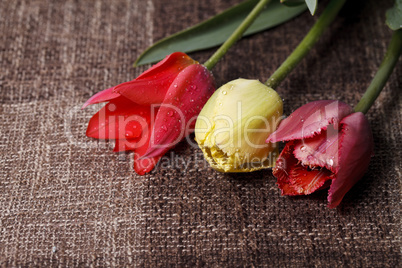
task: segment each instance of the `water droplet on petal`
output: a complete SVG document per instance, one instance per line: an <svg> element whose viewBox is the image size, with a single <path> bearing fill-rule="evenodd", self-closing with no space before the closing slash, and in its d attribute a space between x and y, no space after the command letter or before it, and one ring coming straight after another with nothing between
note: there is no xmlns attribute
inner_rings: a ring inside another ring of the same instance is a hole
<svg viewBox="0 0 402 268"><path fill-rule="evenodd" d="M333 160L331 158L328 162L328 163L331 167L333 164Z"/></svg>
<svg viewBox="0 0 402 268"><path fill-rule="evenodd" d="M110 104L108 108L108 110L113 112L114 111L116 110L116 105L114 104Z"/></svg>
<svg viewBox="0 0 402 268"><path fill-rule="evenodd" d="M167 131L167 127L164 125L162 125L161 128L162 130Z"/></svg>
<svg viewBox="0 0 402 268"><path fill-rule="evenodd" d="M172 111L168 111L167 114L168 116L172 117L173 116L173 112Z"/></svg>
<svg viewBox="0 0 402 268"><path fill-rule="evenodd" d="M303 153L305 150L305 146L301 146L300 149Z"/></svg>
<svg viewBox="0 0 402 268"><path fill-rule="evenodd" d="M222 94L225 95L227 94L227 91L222 91Z"/></svg>
<svg viewBox="0 0 402 268"><path fill-rule="evenodd" d="M179 86L176 84L172 85L176 88Z"/></svg>
<svg viewBox="0 0 402 268"><path fill-rule="evenodd" d="M190 99L190 102L194 102L194 99Z"/></svg>

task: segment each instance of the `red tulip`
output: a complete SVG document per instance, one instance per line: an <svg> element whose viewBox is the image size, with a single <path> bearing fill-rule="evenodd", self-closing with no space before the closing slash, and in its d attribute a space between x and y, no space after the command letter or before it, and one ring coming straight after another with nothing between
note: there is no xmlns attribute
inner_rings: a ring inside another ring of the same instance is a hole
<svg viewBox="0 0 402 268"><path fill-rule="evenodd" d="M142 175L152 170L160 158L171 148L186 136L195 123L195 118L215 89L215 85L213 77L206 67L193 60L187 54L176 52L169 55L163 60L149 69L133 80L102 91L96 94L85 103L83 108L91 104L103 102L109 102L89 120L86 136L99 139L110 139L116 141L114 151L135 151L134 162L134 168L137 173Z"/></svg>
<svg viewBox="0 0 402 268"><path fill-rule="evenodd" d="M336 207L341 201L344 196L363 175L367 170L374 147L372 133L367 119L361 112L354 113L350 105L337 101L328 100L311 102L299 108L281 123L277 130L268 137L267 142L288 141L280 155L273 171L283 195L306 195L330 185L328 200L330 209Z"/></svg>

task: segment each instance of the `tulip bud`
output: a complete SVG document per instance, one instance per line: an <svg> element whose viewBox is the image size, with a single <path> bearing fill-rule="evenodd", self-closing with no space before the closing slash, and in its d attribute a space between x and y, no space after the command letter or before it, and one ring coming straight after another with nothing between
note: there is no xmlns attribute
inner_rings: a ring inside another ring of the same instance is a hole
<svg viewBox="0 0 402 268"><path fill-rule="evenodd" d="M226 172L249 172L274 166L278 153L276 143L265 144L265 140L276 128L281 118L283 110L283 104L279 95L272 89L256 80L238 79L230 82L219 88L211 97L203 108L197 119L195 130L195 138L206 159L213 168L219 171Z"/></svg>

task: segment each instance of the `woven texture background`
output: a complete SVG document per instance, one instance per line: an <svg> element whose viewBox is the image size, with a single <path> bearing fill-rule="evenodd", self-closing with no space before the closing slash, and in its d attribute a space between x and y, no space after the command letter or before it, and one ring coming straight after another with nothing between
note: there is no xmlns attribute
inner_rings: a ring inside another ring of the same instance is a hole
<svg viewBox="0 0 402 268"><path fill-rule="evenodd" d="M90 1L0 0L0 266L175 266L235 267L240 266L307 266L334 267L339 266L398 267L401 259L401 170L401 104L402 66L400 62L379 98L368 114L375 141L375 153L367 174L346 196L339 207L331 210L327 208L325 190L306 197L281 197L271 170L233 175L214 172L204 161L200 150L184 142L167 154L160 166L146 176L137 176L132 169L132 154L117 154L112 152L112 142L101 142L85 137L86 123L97 108L79 109L84 101L98 91L134 78L150 66L132 68L132 63L143 50L158 39L201 21L240 1L98 0ZM385 24L385 10L392 5L392 1L361 1L348 2L334 23L307 57L277 90L284 100L286 114L305 103L320 99L337 99L355 105L370 82L383 57L392 33ZM219 85L239 77L266 80L299 42L317 18L306 12L287 24L240 41L213 70ZM213 49L190 55L202 63L213 53Z"/></svg>

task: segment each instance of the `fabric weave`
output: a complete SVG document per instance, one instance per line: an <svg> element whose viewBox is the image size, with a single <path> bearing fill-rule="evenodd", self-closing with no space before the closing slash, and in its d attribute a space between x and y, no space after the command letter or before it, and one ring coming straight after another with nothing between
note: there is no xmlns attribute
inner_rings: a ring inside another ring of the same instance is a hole
<svg viewBox="0 0 402 268"><path fill-rule="evenodd" d="M74 267L78 266L199 267L262 267L338 267L342 266L385 267L400 267L401 253L400 175L401 157L401 106L402 65L400 61L384 90L368 114L375 141L375 153L367 174L345 197L338 209L327 209L326 190L304 197L282 197L270 170L244 174L223 174L212 170L203 159L202 151L185 141L167 154L150 174L140 177L132 169L132 154L112 153L113 143L89 139L85 136L86 124L96 108L80 109L85 100L98 91L134 78L150 66L132 68L132 63L143 50L158 39L199 22L240 1L234 1L97 0L91 1L1 0L0 8L0 266ZM392 33L385 24L385 11L394 1L348 1L340 15L311 52L277 90L284 100L285 115L309 101L321 99L338 99L354 106L369 84L383 57ZM239 77L264 81L280 64L304 36L316 19L306 12L289 23L239 41L213 70L218 86ZM213 49L190 54L194 59L203 62L213 53ZM320 3L319 15L326 1Z"/></svg>

